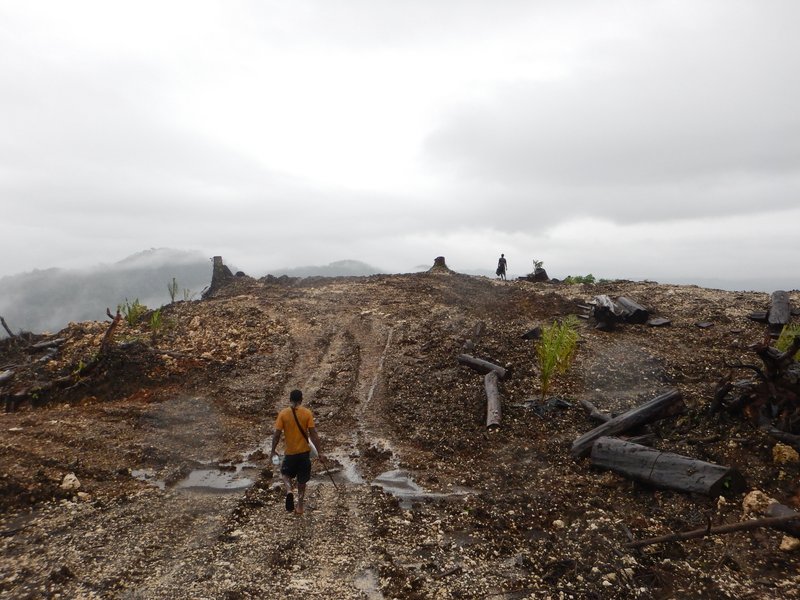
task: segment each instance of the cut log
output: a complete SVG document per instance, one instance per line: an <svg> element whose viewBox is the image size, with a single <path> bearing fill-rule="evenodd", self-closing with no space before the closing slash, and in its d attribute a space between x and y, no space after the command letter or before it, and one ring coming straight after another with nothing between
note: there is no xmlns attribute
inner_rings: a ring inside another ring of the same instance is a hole
<svg viewBox="0 0 800 600"><path fill-rule="evenodd" d="M684 492L701 494L712 497L716 497L727 491L737 493L745 489L745 481L741 474L735 469L710 463L680 455L661 451L645 446L610 437L601 437L595 441L590 452L592 465L610 470L635 480L661 488L672 489Z"/></svg>
<svg viewBox="0 0 800 600"><path fill-rule="evenodd" d="M511 370L502 367L491 362L476 358L470 355L464 354L459 354L457 357L458 362L475 370L484 375L485 375L493 371L497 373L499 379L502 380L510 379L511 375Z"/></svg>
<svg viewBox="0 0 800 600"><path fill-rule="evenodd" d="M772 293L771 298L771 305L768 314L767 319L771 332L775 333L779 333L785 325L789 323L791 316L791 311L789 301L789 294L785 291L780 290Z"/></svg>
<svg viewBox="0 0 800 600"><path fill-rule="evenodd" d="M766 511L766 516L771 518L778 517L788 517L793 515L799 518L799 520L785 523L778 526L778 528L795 537L800 537L800 513L785 505L777 503L774 503L769 505Z"/></svg>
<svg viewBox="0 0 800 600"><path fill-rule="evenodd" d="M686 409L680 391L674 389L660 395L640 406L630 410L623 414L613 418L581 436L573 442L571 451L573 458L579 458L586 455L590 452L592 444L601 437L619 434L644 424L681 413Z"/></svg>
<svg viewBox="0 0 800 600"><path fill-rule="evenodd" d="M612 419L611 416L601 412L594 404L587 400L583 399L579 401L579 402L586 412L588 417L597 421L604 423Z"/></svg>
<svg viewBox="0 0 800 600"><path fill-rule="evenodd" d="M640 324L646 323L649 318L649 311L645 308L631 299L623 296L616 298L616 303L622 310L622 317L627 323Z"/></svg>
<svg viewBox="0 0 800 600"><path fill-rule="evenodd" d="M502 416L501 403L501 396L498 387L498 375L496 371L492 371L484 376L484 383L487 400L487 409L486 424L488 428L499 428Z"/></svg>

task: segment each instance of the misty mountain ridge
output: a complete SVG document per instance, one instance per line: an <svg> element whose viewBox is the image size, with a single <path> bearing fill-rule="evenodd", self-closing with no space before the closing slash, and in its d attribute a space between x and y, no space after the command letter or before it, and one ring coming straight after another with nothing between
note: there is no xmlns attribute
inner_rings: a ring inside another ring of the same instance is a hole
<svg viewBox="0 0 800 600"><path fill-rule="evenodd" d="M366 276L377 274L386 273L386 271L373 266L358 260L338 260L323 266L305 266L273 270L269 271L271 275L278 276L286 275L290 277L313 277Z"/></svg>
<svg viewBox="0 0 800 600"><path fill-rule="evenodd" d="M77 269L48 268L0 278L0 313L13 331L58 331L71 321L104 320L107 307L113 311L126 300L137 300L153 309L170 302L168 286L174 277L178 286L176 301L187 297L198 297L211 280L211 260L200 252L160 248L155 248L132 255L112 264L100 264L93 267Z"/></svg>
<svg viewBox="0 0 800 600"><path fill-rule="evenodd" d="M4 317L12 331L58 331L71 322L106 319L106 307L113 311L127 300L132 301L136 299L150 308L157 308L170 302L168 286L175 277L179 289L174 300L196 299L210 283L212 268L209 257L200 252L168 248L151 248L131 255L111 264L105 263L91 267L75 269L46 268L0 278L0 316ZM274 276L307 277L365 276L386 272L358 260L339 260L326 265L288 268L270 271ZM6 337L5 331L0 329L0 337ZM233 272L237 268L229 265Z"/></svg>

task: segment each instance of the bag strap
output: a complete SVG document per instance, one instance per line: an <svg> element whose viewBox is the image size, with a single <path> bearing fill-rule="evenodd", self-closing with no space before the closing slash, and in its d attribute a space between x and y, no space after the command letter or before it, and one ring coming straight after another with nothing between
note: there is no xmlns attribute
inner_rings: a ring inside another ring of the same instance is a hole
<svg viewBox="0 0 800 600"><path fill-rule="evenodd" d="M293 405L291 408L293 416L300 431L308 444L309 440L308 436L303 428L300 423L294 408Z"/></svg>

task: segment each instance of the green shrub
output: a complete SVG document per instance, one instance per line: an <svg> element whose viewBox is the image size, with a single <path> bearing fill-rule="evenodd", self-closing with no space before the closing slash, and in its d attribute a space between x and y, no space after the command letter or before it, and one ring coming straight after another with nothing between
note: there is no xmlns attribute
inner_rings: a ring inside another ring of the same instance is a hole
<svg viewBox="0 0 800 600"><path fill-rule="evenodd" d="M139 302L138 298L131 302L126 298L125 303L118 306L118 311L121 312L127 323L131 326L135 325L148 310L147 306L144 305Z"/></svg>
<svg viewBox="0 0 800 600"><path fill-rule="evenodd" d="M568 276L564 279L564 283L571 284L593 284L597 281L591 273L583 276L577 275L572 275Z"/></svg>
<svg viewBox="0 0 800 600"><path fill-rule="evenodd" d="M800 335L800 324L786 324L783 328L779 337L774 346L779 350L783 352L787 350L796 336ZM800 360L800 349L794 356L794 360Z"/></svg>
<svg viewBox="0 0 800 600"><path fill-rule="evenodd" d="M557 375L565 373L569 368L573 360L579 338L577 330L578 320L574 315L570 315L559 323L554 321L550 327L544 327L536 349L540 372L541 394L543 400L549 391L553 378Z"/></svg>

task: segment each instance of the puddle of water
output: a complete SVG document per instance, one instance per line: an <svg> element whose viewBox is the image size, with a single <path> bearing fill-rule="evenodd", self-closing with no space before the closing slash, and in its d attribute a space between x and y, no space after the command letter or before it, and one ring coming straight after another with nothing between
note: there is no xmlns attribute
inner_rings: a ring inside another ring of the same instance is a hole
<svg viewBox="0 0 800 600"><path fill-rule="evenodd" d="M354 582L355 587L369 600L384 600L384 596L379 588L379 579L377 573L372 569L367 569L356 575Z"/></svg>
<svg viewBox="0 0 800 600"><path fill-rule="evenodd" d="M245 463L234 465L220 465L221 468L212 468L196 469L190 472L188 476L175 485L176 489L222 492L232 492L245 490L253 485L258 478L260 471L256 466Z"/></svg>
<svg viewBox="0 0 800 600"><path fill-rule="evenodd" d="M166 486L164 481L157 478L154 469L140 469L138 470L132 470L131 475L135 478L157 487L161 490L164 490Z"/></svg>
<svg viewBox="0 0 800 600"><path fill-rule="evenodd" d="M420 487L411 477L408 473L402 470L392 470L383 473L373 480L370 485L380 487L385 492L397 498L402 509L408 510L412 508L415 501L421 501L430 498L441 497L445 494L427 492Z"/></svg>

